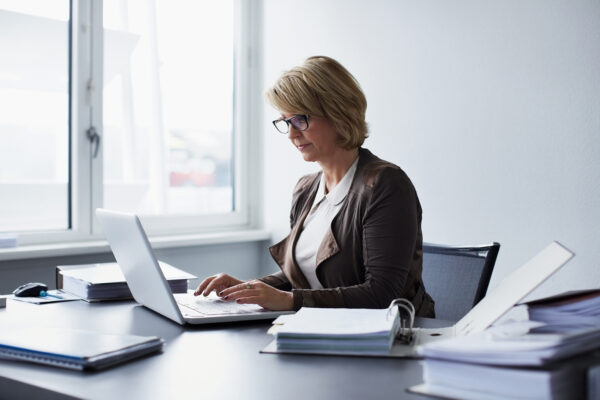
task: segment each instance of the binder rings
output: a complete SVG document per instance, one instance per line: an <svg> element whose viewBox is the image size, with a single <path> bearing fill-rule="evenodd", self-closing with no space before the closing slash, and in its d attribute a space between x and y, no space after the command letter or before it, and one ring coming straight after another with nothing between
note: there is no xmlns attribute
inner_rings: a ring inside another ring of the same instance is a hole
<svg viewBox="0 0 600 400"><path fill-rule="evenodd" d="M6 327L0 333L0 360L18 360L77 370L94 370L106 368L144 355L161 351L164 343L163 339L153 336L120 335L99 333L90 331L57 328L35 327Z"/></svg>

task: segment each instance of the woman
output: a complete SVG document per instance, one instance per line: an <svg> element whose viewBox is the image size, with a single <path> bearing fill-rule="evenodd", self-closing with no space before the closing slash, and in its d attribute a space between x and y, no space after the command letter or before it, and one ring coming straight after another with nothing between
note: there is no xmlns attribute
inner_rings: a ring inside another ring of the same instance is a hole
<svg viewBox="0 0 600 400"><path fill-rule="evenodd" d="M226 274L219 274L205 279L195 291L195 295L207 295L214 290L221 298L242 303L253 303L272 310L296 310L302 307L386 308L393 299L402 297L412 301L418 316L434 317L434 302L425 291L421 276L422 258L421 208L415 189L406 174L397 166L378 158L361 146L367 135L367 125L365 121L366 99L354 77L339 62L326 56L309 57L303 64L284 73L266 94L267 100L281 112L281 118L273 122L279 132L286 134L305 160L319 163L323 171L301 178L295 187L291 210L291 233L284 240L269 249L282 271L255 280L244 282Z"/></svg>

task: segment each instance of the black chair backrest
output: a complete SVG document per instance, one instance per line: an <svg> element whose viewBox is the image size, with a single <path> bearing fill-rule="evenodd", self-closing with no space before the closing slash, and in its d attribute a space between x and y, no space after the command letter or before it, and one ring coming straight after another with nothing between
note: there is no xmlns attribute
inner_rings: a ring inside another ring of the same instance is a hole
<svg viewBox="0 0 600 400"><path fill-rule="evenodd" d="M485 296L500 247L499 243L494 242L490 244L474 246L450 246L427 243L423 243L423 268L422 275L426 291L434 299L436 319L442 319L450 321L458 321L469 311Z"/></svg>

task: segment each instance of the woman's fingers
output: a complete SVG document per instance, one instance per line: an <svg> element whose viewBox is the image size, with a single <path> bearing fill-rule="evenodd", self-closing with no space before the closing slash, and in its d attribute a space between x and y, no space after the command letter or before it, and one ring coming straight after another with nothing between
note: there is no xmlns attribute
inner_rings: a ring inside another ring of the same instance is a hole
<svg viewBox="0 0 600 400"><path fill-rule="evenodd" d="M226 274L219 274L207 278L200 284L194 293L196 296L202 293L204 296L208 296L214 290L217 294L224 289L237 283L242 282Z"/></svg>
<svg viewBox="0 0 600 400"><path fill-rule="evenodd" d="M235 301L241 304L256 304L264 308L275 310L289 310L293 309L293 297L291 293L282 291L260 281L254 280L232 286L219 292L219 296L228 301Z"/></svg>
<svg viewBox="0 0 600 400"><path fill-rule="evenodd" d="M258 288L261 282L257 281L248 281L246 282L242 282L238 284L228 287L217 293L221 298L226 298L235 293L246 290L246 291ZM233 300L236 298L230 298Z"/></svg>
<svg viewBox="0 0 600 400"><path fill-rule="evenodd" d="M194 293L195 297L196 296L203 292L207 287L216 277L217 276L212 276L203 280L197 288Z"/></svg>

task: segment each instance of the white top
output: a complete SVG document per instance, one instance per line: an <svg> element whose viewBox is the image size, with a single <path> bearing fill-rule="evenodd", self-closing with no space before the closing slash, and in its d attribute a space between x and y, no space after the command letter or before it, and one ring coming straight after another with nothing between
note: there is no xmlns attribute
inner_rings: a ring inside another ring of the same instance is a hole
<svg viewBox="0 0 600 400"><path fill-rule="evenodd" d="M324 174L322 174L318 189L311 209L303 224L303 229L296 244L295 251L295 258L299 267L307 279L312 289L321 289L323 288L316 275L316 258L317 252L325 235L330 227L333 219L341 209L343 201L347 195L354 177L358 161L358 156L340 182L327 194L325 194L325 181Z"/></svg>

